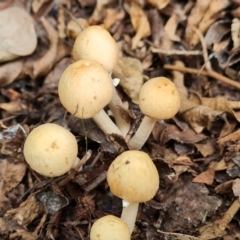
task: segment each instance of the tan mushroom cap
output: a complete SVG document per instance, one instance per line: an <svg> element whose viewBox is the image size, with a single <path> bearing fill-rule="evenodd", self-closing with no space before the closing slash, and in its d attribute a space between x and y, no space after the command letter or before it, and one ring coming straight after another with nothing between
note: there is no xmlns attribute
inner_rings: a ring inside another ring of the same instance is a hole
<svg viewBox="0 0 240 240"><path fill-rule="evenodd" d="M112 72L117 63L118 57L118 47L116 42L107 30L99 26L90 26L82 31L78 36L74 43L72 55L75 61L82 59L86 59L93 60L99 63L110 73Z"/></svg>
<svg viewBox="0 0 240 240"><path fill-rule="evenodd" d="M56 124L51 123L47 123L37 127L31 131L26 140L24 146L23 152L25 159L32 169L40 174L45 176L52 177L60 176L64 174L69 171L77 157L78 149L77 143L75 138L73 134L64 128Z"/></svg>
<svg viewBox="0 0 240 240"><path fill-rule="evenodd" d="M108 215L97 220L93 225L91 229L90 236L90 240L130 240L130 234L129 229L125 222L119 218L111 215Z"/></svg>
<svg viewBox="0 0 240 240"><path fill-rule="evenodd" d="M88 60L80 60L70 65L66 70L65 70L60 79L58 87L58 91L60 100L62 104L70 113L79 118L86 119L91 118L101 111L111 100L113 95L113 86L111 78L107 71L99 64L96 62Z"/></svg>
<svg viewBox="0 0 240 240"><path fill-rule="evenodd" d="M157 191L159 187L159 175L157 170L151 158L145 153L140 151L134 150L123 152L123 153L116 158L109 167L107 175L107 179L111 192L115 195L129 202L133 202L137 203L141 202L145 202L153 198Z"/></svg>
<svg viewBox="0 0 240 240"><path fill-rule="evenodd" d="M178 111L180 107L180 97L177 89L173 82L168 79L164 77L158 77L151 79L145 83L142 87L140 91L139 98L139 106L142 112L147 116L151 118L158 119L169 119L173 117Z"/></svg>

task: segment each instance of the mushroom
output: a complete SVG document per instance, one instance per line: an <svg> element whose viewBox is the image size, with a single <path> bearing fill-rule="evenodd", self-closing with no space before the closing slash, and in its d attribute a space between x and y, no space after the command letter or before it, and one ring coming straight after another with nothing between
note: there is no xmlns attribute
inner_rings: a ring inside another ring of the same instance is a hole
<svg viewBox="0 0 240 240"><path fill-rule="evenodd" d="M130 240L130 233L128 227L124 221L119 218L112 215L107 215L97 220L93 225L91 229L90 236L90 240Z"/></svg>
<svg viewBox="0 0 240 240"><path fill-rule="evenodd" d="M47 123L37 127L31 131L27 137L24 145L23 152L25 159L31 168L35 171L44 176L51 177L61 176L70 170L74 163L77 158L78 150L77 142L73 134L66 129L56 124L51 123Z"/></svg>
<svg viewBox="0 0 240 240"><path fill-rule="evenodd" d="M107 30L99 26L94 25L84 29L82 32L80 32L74 43L72 54L74 61L77 61L83 59L91 60L95 61L99 63L110 73L114 70L113 69L117 63L118 57L118 47L116 42Z"/></svg>
<svg viewBox="0 0 240 240"><path fill-rule="evenodd" d="M79 60L68 67L63 73L59 81L58 90L60 101L65 108L72 114L80 119L84 119L93 118L97 125L102 129L105 134L115 134L122 135L121 131L118 128L112 121L103 109L111 100L113 95L113 87L110 75L108 73L100 64L94 61L88 60Z"/></svg>
<svg viewBox="0 0 240 240"><path fill-rule="evenodd" d="M172 118L178 111L180 107L180 97L177 89L173 82L168 79L164 77L157 77L152 79L151 79L144 84L140 90L139 97L139 106L141 111L145 115L139 127L133 136L128 143L130 149L140 149L144 144L148 138L157 120L163 120Z"/></svg>
<svg viewBox="0 0 240 240"><path fill-rule="evenodd" d="M146 153L136 150L130 150L124 152L115 159L110 166L107 173L107 181L109 185L111 192L118 197L123 199L123 209L121 217L123 221L127 224L131 234L135 224L139 203L148 201L153 198L157 191L159 187L159 177L158 172L153 162L150 157Z"/></svg>
<svg viewBox="0 0 240 240"><path fill-rule="evenodd" d="M114 38L110 34L107 30L99 26L94 25L86 28L81 32L79 34L75 41L73 48L72 55L74 61L85 59L95 61L101 65L111 74L118 61L118 47L116 42ZM113 85L113 93L112 98L108 105L115 119L116 124L120 129L124 136L130 127L126 120L122 118L120 111L121 108L126 109L116 90Z"/></svg>

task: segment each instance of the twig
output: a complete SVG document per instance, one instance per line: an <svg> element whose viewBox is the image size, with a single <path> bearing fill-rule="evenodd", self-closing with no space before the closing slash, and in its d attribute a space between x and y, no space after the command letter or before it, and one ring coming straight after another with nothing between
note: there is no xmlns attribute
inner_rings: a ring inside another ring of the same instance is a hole
<svg viewBox="0 0 240 240"><path fill-rule="evenodd" d="M154 53L160 53L166 55L183 55L187 56L192 55L200 55L203 53L200 51L196 51L198 50L192 51L182 50L178 50L172 49L174 50L169 50L158 48L151 47L150 51L151 50Z"/></svg>
<svg viewBox="0 0 240 240"><path fill-rule="evenodd" d="M186 73L194 74L199 75L210 77L214 78L214 79L226 84L231 85L229 86L235 87L239 89L240 89L240 83L239 83L228 78L212 70L210 71L203 71L199 72L199 70L191 68L181 67L173 65L167 64L165 64L164 67L165 69L170 70L174 70Z"/></svg>
<svg viewBox="0 0 240 240"><path fill-rule="evenodd" d="M198 36L200 40L202 47L202 52L205 64L205 67L207 71L211 71L212 69L211 64L208 57L207 47L202 34L197 28L193 27L192 28Z"/></svg>
<svg viewBox="0 0 240 240"><path fill-rule="evenodd" d="M221 230L225 230L227 226L231 221L235 214L236 214L240 207L240 203L238 198L237 198L230 207L225 214L221 220L220 219L219 227Z"/></svg>

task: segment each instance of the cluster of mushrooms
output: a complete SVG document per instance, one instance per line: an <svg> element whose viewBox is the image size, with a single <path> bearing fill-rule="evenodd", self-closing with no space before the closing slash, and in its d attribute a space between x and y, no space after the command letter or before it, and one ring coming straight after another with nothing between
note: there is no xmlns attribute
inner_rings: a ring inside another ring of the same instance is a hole
<svg viewBox="0 0 240 240"><path fill-rule="evenodd" d="M148 81L143 85L139 95L139 105L140 109L145 116L138 129L128 143L130 150L122 153L113 161L108 170L107 177L108 184L112 193L118 197L123 199L123 209L121 218L110 215L97 220L92 227L90 235L90 240L106 240L113 239L130 240L133 229L135 224L139 203L148 201L153 198L159 187L159 177L158 172L152 160L147 154L140 150L149 136L157 120L171 119L178 111L180 106L180 98L177 90L175 86L169 79L162 77L157 77ZM82 31L78 36L75 42L72 54L74 61L64 72L60 79L58 88L59 98L62 104L68 112L81 119L85 119L92 118L105 134L115 134L125 137L130 127L128 122L121 117L119 108L124 106L115 89L111 74L118 61L118 48L115 41L108 31L99 26L90 26ZM47 123L37 127L30 132L25 142L23 152L26 160L30 167L40 174L49 177L53 177L60 176L66 173L77 164L78 160L77 156L78 152L77 142L74 135L69 131L63 127L52 123ZM115 124L110 118L103 108L108 105L115 119ZM97 53L99 48L104 49L104 56Z"/></svg>

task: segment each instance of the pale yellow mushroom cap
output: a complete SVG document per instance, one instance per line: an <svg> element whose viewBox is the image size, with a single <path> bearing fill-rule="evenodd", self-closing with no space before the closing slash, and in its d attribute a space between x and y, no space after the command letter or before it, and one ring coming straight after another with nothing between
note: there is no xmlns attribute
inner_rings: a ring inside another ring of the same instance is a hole
<svg viewBox="0 0 240 240"><path fill-rule="evenodd" d="M80 60L70 65L66 70L65 70L60 79L58 87L58 91L60 100L62 104L70 113L79 118L85 119L94 117L98 113L111 101L113 94L113 86L111 78L107 71L99 64L96 62L88 60Z"/></svg>
<svg viewBox="0 0 240 240"><path fill-rule="evenodd" d="M24 146L23 152L25 159L31 168L35 171L44 176L53 177L60 176L64 174L69 171L77 157L78 149L77 143L75 138L73 134L64 128L56 124L51 123L47 123L37 127L31 131L26 140Z"/></svg>
<svg viewBox="0 0 240 240"><path fill-rule="evenodd" d="M73 48L72 56L75 61L82 59L86 59L93 60L99 63L110 73L112 72L117 63L118 57L118 47L116 42L107 30L99 26L90 26L82 31L78 36L75 41Z"/></svg>
<svg viewBox="0 0 240 240"><path fill-rule="evenodd" d="M111 215L108 215L97 220L93 225L91 229L90 236L90 240L130 240L130 234L129 229L125 222L119 218Z"/></svg>
<svg viewBox="0 0 240 240"><path fill-rule="evenodd" d="M131 202L139 203L148 201L153 198L157 191L159 187L159 175L157 170L151 158L145 153L140 151L134 150L124 152L115 159L110 166L108 170L107 177L107 181L109 185L111 192L115 195L121 198L126 201Z"/></svg>
<svg viewBox="0 0 240 240"><path fill-rule="evenodd" d="M174 83L168 79L164 77L157 77L152 79L151 79L145 83L142 87L140 91L139 98L139 106L143 114L151 118L158 119L169 119L173 117L178 111L180 107L180 97L177 89Z"/></svg>

